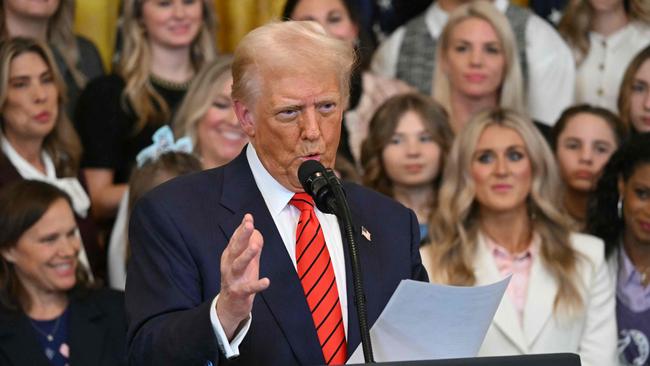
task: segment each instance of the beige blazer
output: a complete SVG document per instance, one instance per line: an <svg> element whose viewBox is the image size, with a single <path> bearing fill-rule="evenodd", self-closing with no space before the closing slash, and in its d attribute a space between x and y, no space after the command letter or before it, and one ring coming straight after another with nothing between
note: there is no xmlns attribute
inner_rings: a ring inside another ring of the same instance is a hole
<svg viewBox="0 0 650 366"><path fill-rule="evenodd" d="M604 243L599 239L589 235L573 233L570 239L575 250L581 254L578 270L579 277L584 283L585 310L571 318L553 312L553 303L558 290L558 283L543 266L539 255L534 257L529 279L527 299L523 314L523 324L520 323L516 309L506 293L495 315L479 352L479 356L513 355L524 354L567 352L580 354L582 366L605 366L617 364L616 351L616 327L614 286L604 258ZM474 270L478 285L490 284L502 279L492 256L480 234ZM426 270L431 272L430 246L426 246L420 250Z"/></svg>

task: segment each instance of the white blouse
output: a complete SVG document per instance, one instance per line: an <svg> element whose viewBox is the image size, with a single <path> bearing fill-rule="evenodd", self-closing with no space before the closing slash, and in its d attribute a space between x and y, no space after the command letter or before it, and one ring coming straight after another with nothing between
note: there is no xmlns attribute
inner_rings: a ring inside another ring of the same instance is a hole
<svg viewBox="0 0 650 366"><path fill-rule="evenodd" d="M589 34L590 49L583 61L578 67L576 83L576 103L587 103L606 108L618 114L617 103L620 87L625 72L629 63L641 49L650 44L650 25L639 22L631 22L623 28L607 37L594 32Z"/></svg>

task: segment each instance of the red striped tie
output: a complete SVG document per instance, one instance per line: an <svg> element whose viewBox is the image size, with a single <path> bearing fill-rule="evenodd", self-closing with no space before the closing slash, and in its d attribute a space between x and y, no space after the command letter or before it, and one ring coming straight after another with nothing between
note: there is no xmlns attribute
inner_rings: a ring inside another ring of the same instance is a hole
<svg viewBox="0 0 650 366"><path fill-rule="evenodd" d="M296 234L296 256L297 270L314 322L324 358L327 364L344 364L347 357L347 347L337 286L334 272L331 260L320 225L315 213L313 200L307 193L296 193L290 203L301 211Z"/></svg>

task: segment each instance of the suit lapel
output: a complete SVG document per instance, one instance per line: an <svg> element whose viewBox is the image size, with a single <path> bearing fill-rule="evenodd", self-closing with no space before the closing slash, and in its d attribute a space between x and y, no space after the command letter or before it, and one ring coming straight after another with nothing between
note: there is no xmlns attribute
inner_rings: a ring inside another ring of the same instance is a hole
<svg viewBox="0 0 650 366"><path fill-rule="evenodd" d="M42 348L25 315L16 313L12 314L10 317L8 313L0 317L0 348L4 349L3 353L8 357L12 365L20 365L49 366L50 364Z"/></svg>
<svg viewBox="0 0 650 366"><path fill-rule="evenodd" d="M553 314L554 302L558 290L556 281L543 265L541 258L541 252L534 256L530 272L526 303L524 313L524 329L529 344L532 345L540 334L545 324L549 321Z"/></svg>
<svg viewBox="0 0 650 366"><path fill-rule="evenodd" d="M230 217L222 221L220 225L226 237L230 238L246 213L252 213L255 226L264 236L264 246L260 260L260 277L268 277L271 283L270 287L257 296L256 303L263 301L269 309L285 336L300 364L325 364L315 328L304 326L313 322L298 276L284 244L259 190L256 185L251 171L244 150L231 164L224 168L224 186L221 200L221 204L233 213Z"/></svg>
<svg viewBox="0 0 650 366"><path fill-rule="evenodd" d="M70 305L70 322L69 326L70 348L70 365L100 365L102 356L102 348L106 330L101 323L106 318L106 314L93 302L86 300L76 301L73 299Z"/></svg>
<svg viewBox="0 0 650 366"><path fill-rule="evenodd" d="M504 295L493 319L494 325L523 353L528 353L528 342L526 342L526 338L518 319L518 314L512 302L506 293ZM479 234L477 245L477 256L475 259L475 276L477 280L477 285L486 285L499 281L504 278L498 271L493 259L492 255L489 251L482 235Z"/></svg>
<svg viewBox="0 0 650 366"><path fill-rule="evenodd" d="M361 275L364 287L363 290L366 301L367 308L370 309L371 305L377 303L376 294L380 294L379 284L383 283L381 279L376 277L382 274L379 268L378 256L372 254L373 250L372 242L363 236L359 234L364 223L361 214L353 204L350 208L352 214L353 232L357 245L361 270ZM344 227L340 226L345 257L346 273L346 289L348 300L348 357L352 354L360 344L360 336L359 321L354 294L354 285L349 246ZM373 324L368 324L369 327Z"/></svg>

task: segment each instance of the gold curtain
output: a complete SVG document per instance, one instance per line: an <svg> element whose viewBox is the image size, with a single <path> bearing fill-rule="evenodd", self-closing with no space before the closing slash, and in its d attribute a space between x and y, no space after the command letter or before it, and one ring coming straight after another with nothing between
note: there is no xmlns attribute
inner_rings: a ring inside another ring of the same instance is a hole
<svg viewBox="0 0 650 366"><path fill-rule="evenodd" d="M511 2L515 4L520 6L527 7L529 6L529 0L511 0Z"/></svg>
<svg viewBox="0 0 650 366"><path fill-rule="evenodd" d="M214 0L216 12L218 16L218 31L217 38L220 51L228 53L233 52L237 44L242 37L251 30L271 20L279 19L282 9L286 0Z"/></svg>
<svg viewBox="0 0 650 366"><path fill-rule="evenodd" d="M75 19L75 32L93 41L100 53L106 70L109 70L113 53L115 43L116 27L119 9L119 1L115 0L76 0Z"/></svg>

